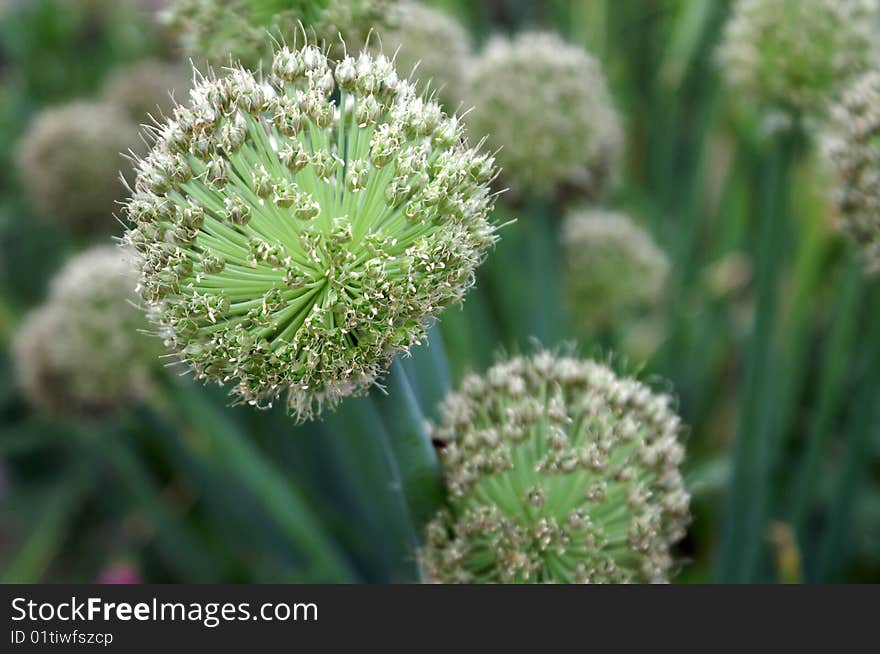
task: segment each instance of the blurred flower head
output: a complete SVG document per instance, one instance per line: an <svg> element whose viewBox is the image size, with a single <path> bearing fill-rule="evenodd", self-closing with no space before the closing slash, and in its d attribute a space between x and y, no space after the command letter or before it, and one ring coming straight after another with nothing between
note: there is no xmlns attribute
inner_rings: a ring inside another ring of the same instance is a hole
<svg viewBox="0 0 880 654"><path fill-rule="evenodd" d="M121 109L106 103L78 101L60 107L46 109L36 117L19 144L17 163L22 183L32 204L49 219L64 224L76 232L111 231L114 222L112 214L127 193L119 177L120 169L130 168L122 154L139 143L138 128Z"/></svg>
<svg viewBox="0 0 880 654"><path fill-rule="evenodd" d="M620 317L627 311L656 304L661 298L670 266L668 258L645 230L622 213L600 210L576 210L567 215L563 225L563 239L565 262L565 282L569 308L575 323L587 329L603 326Z"/></svg>
<svg viewBox="0 0 880 654"><path fill-rule="evenodd" d="M824 153L837 179L833 197L841 218L843 229L865 249L869 269L873 272L880 272L880 142L877 135L880 131L880 71L871 71L858 78L843 94L842 99L832 107L830 124L824 140Z"/></svg>
<svg viewBox="0 0 880 654"><path fill-rule="evenodd" d="M669 547L683 537L689 516L689 498L678 470L685 453L679 441L680 421L671 408L669 396L654 394L638 381L621 378L603 364L555 355L547 351L498 363L483 376L469 375L441 406L441 423L432 436L444 444L440 454L450 503L430 524L422 561L428 580L449 583L534 583L664 582L673 564Z"/></svg>
<svg viewBox="0 0 880 654"><path fill-rule="evenodd" d="M154 60L146 60L118 69L104 84L103 96L106 101L123 109L138 124L146 122L149 116L161 117L169 113L175 105L173 98L185 96L191 86L190 74L181 65Z"/></svg>
<svg viewBox="0 0 880 654"><path fill-rule="evenodd" d="M381 29L380 35L381 47L386 52L395 53L395 65L402 75L408 75L414 71L413 78L419 80L418 90L436 92L438 98L449 110L456 107L461 103L464 69L471 50L470 38L464 27L455 19L443 11L412 1L405 1L398 5L390 12L389 25Z"/></svg>
<svg viewBox="0 0 880 654"><path fill-rule="evenodd" d="M116 411L142 396L147 389L150 369L158 359L157 342L139 332L147 327L143 313L134 305L137 276L129 254L114 246L97 246L73 258L54 278L46 302L27 316L15 337L13 351L19 382L28 400L36 407L62 417L99 418Z"/></svg>
<svg viewBox="0 0 880 654"><path fill-rule="evenodd" d="M786 115L821 113L843 83L865 70L876 57L875 39L878 22L878 0L737 0L727 23L719 53L719 59L730 87L744 102L755 103L765 108L782 112Z"/></svg>
<svg viewBox="0 0 880 654"><path fill-rule="evenodd" d="M513 190L551 192L561 187L571 187L592 197L601 196L615 176L622 155L623 138L619 117L614 107L599 63L580 48L568 44L555 34L531 32L518 35L511 40L498 37L489 42L482 54L472 60L466 73L466 101L475 106L466 118L474 133L489 134L488 145L500 149L497 155L505 181Z"/></svg>
<svg viewBox="0 0 880 654"><path fill-rule="evenodd" d="M192 91L191 103L174 110L174 119L157 131L154 149L139 163L135 192L127 208L132 225L126 240L145 256L141 290L169 347L194 368L199 378L235 385L235 393L250 404L265 404L286 392L289 406L301 420L315 415L322 407L370 386L395 354L424 339L426 322L450 304L461 301L496 234L487 217L495 199L488 187L495 174L493 159L468 146L458 119L444 114L439 105L418 97L412 84L399 79L390 61L383 55L348 56L332 68L322 50L310 45L300 50L279 49L267 81L237 67L226 78L201 80Z"/></svg>
<svg viewBox="0 0 880 654"><path fill-rule="evenodd" d="M253 69L261 62L271 62L273 37L287 43L303 30L319 45L326 44L336 56L342 56L341 40L358 48L365 44L372 27L380 28L386 22L388 8L394 5L397 0L289 0L283 3L276 0L175 0L166 13L167 21L180 31L184 48L192 55L216 65L228 65L231 61Z"/></svg>

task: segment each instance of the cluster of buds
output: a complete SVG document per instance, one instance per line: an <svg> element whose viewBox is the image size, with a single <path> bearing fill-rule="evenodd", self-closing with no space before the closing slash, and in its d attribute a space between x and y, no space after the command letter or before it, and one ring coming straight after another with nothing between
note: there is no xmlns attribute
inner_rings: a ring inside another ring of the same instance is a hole
<svg viewBox="0 0 880 654"><path fill-rule="evenodd" d="M18 331L12 348L19 384L29 402L40 409L61 417L78 418L99 418L119 410L142 396L147 390L152 369L158 361L158 347L155 339L140 333L149 326L135 303L136 270L129 254L113 246L97 246L73 258L54 278L46 302L29 314Z"/></svg>
<svg viewBox="0 0 880 654"><path fill-rule="evenodd" d="M718 58L730 87L738 96L751 103L780 112L785 116L820 114L846 82L867 69L876 58L875 35L879 15L877 0L737 0L725 30Z"/></svg>
<svg viewBox="0 0 880 654"><path fill-rule="evenodd" d="M19 144L17 162L22 183L31 203L48 218L64 225L77 232L109 231L113 224L112 215L117 206L126 196L126 189L119 179L119 170L125 162L122 154L139 142L137 125L119 108L109 103L77 101L67 105L46 109L36 117Z"/></svg>
<svg viewBox="0 0 880 654"><path fill-rule="evenodd" d="M384 370L394 355L423 340L427 323L445 307L462 299L496 234L488 218L495 199L489 189L496 172L492 158L467 145L459 120L417 94L412 84L400 79L386 56L363 53L331 65L324 51L310 45L301 49L279 48L266 79L236 67L224 78L201 78L192 90L190 104L177 106L169 123L156 128L153 150L137 164L137 181L126 211L131 224L125 240L144 257L140 291L168 347L191 365L199 378L234 385L234 393L251 405L267 405L283 393L298 419L308 419L345 396L366 390Z"/></svg>
<svg viewBox="0 0 880 654"><path fill-rule="evenodd" d="M868 268L873 273L880 272L880 143L877 138L880 128L880 72L871 71L858 78L843 94L841 100L831 108L831 122L824 141L825 155L837 179L833 197L841 218L843 229L865 249Z"/></svg>
<svg viewBox="0 0 880 654"><path fill-rule="evenodd" d="M661 298L670 266L667 256L655 243L648 233L623 213L600 210L578 210L569 214L563 224L563 243L565 254L565 283L569 309L576 324L585 329L605 326L632 310L655 305Z"/></svg>
<svg viewBox="0 0 880 654"><path fill-rule="evenodd" d="M607 583L667 581L673 565L669 547L683 537L689 518L689 499L679 469L685 453L679 439L681 425L668 396L655 394L636 380L621 378L604 365L542 351L529 357L518 357L496 364L483 376L469 375L441 406L441 423L431 435L443 445L440 451L450 503L430 522L421 561L428 581L451 583Z"/></svg>
<svg viewBox="0 0 880 654"><path fill-rule="evenodd" d="M293 0L279 4L276 0L174 0L165 13L166 21L180 32L184 48L193 56L216 65L227 65L232 61L253 69L272 60L272 39L284 40L305 29L317 45L326 44L331 48L334 56L345 56L342 43L365 44L373 27L382 27L395 0Z"/></svg>
<svg viewBox="0 0 880 654"><path fill-rule="evenodd" d="M419 80L419 91L433 90L446 108L455 108L460 104L463 96L463 83L464 73L471 50L470 36L462 25L447 13L411 0L404 0L391 11L387 26L382 29L378 37L385 52L393 52L397 69L404 74L412 73L412 78Z"/></svg>
<svg viewBox="0 0 880 654"><path fill-rule="evenodd" d="M489 43L482 54L471 62L466 73L466 98L474 107L467 117L472 131L489 135L489 145L499 148L498 161L504 172L504 180L513 190L549 193L562 189L570 189L594 198L602 195L614 178L622 156L623 138L619 117L614 107L599 63L582 49L568 44L553 33L523 33L510 40L498 37Z"/></svg>

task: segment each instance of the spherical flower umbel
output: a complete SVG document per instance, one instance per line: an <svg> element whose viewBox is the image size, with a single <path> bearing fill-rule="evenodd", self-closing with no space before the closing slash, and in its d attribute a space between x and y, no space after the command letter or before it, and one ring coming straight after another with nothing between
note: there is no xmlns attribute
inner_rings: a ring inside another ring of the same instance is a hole
<svg viewBox="0 0 880 654"><path fill-rule="evenodd" d="M27 399L35 406L58 416L80 418L99 418L120 409L143 395L148 387L151 367L158 362L159 347L156 340L141 333L148 326L143 314L135 304L137 275L129 254L110 244L95 247L80 254L59 271L52 283L47 301L28 315L17 333L13 346L13 353L20 385Z"/></svg>
<svg viewBox="0 0 880 654"><path fill-rule="evenodd" d="M405 76L415 71L411 77L419 81L419 90L430 88L447 108L453 109L461 103L464 71L471 49L470 38L464 27L452 17L443 11L413 1L404 1L390 12L389 26L382 28L379 37L384 51L395 53L396 68Z"/></svg>
<svg viewBox="0 0 880 654"><path fill-rule="evenodd" d="M273 37L284 39L304 29L320 45L325 43L338 54L343 54L339 39L359 47L365 43L370 31L383 25L389 9L397 0L299 0L280 3L276 0L175 0L166 13L168 21L180 30L184 48L192 55L216 65L227 65L232 61L251 68L271 61Z"/></svg>
<svg viewBox="0 0 880 654"><path fill-rule="evenodd" d="M191 364L200 379L234 383L236 394L253 405L267 404L283 393L298 418L305 419L372 384L394 356L424 338L426 323L446 306L461 300L496 233L488 218L494 199L488 187L496 172L492 158L467 145L459 120L417 95L412 84L399 79L391 62L383 55L348 56L332 68L322 50L309 45L301 50L279 49L266 81L238 67L223 79L204 79L195 85L190 105L177 107L172 121L158 129L154 149L139 163L135 192L127 209L132 225L126 240L145 256L141 290L169 347Z"/></svg>
<svg viewBox="0 0 880 654"><path fill-rule="evenodd" d="M421 562L429 581L452 583L536 583L667 582L672 563L669 547L683 537L689 514L689 498L678 470L685 453L679 441L680 421L670 407L670 397L653 393L638 381L618 377L604 365L543 351L528 357L518 357L496 364L483 376L467 375L458 391L449 395L441 406L441 423L431 436L443 444L440 455L450 502L430 524Z"/></svg>
<svg viewBox="0 0 880 654"><path fill-rule="evenodd" d="M623 139L619 118L613 104L599 63L582 49L567 43L552 33L523 33L510 40L498 37L490 41L482 54L472 60L466 72L466 100L474 108L467 116L469 126L474 132L489 135L489 146L500 149L497 155L505 183L519 191L553 192L561 187L570 187L593 197L601 195L615 176L622 155Z"/></svg>
<svg viewBox="0 0 880 654"><path fill-rule="evenodd" d="M831 110L831 123L827 131L824 146L825 155L837 179L833 197L840 215L843 229L856 241L864 247L869 270L876 272L880 271L880 143L877 136L880 132L880 71L871 71L860 77L843 93L842 98Z"/></svg>
<svg viewBox="0 0 880 654"><path fill-rule="evenodd" d="M185 96L191 85L190 76L181 65L153 60L146 60L117 70L104 85L103 96L107 101L125 110L133 120L140 124L148 120L148 116L163 116L175 106L173 98Z"/></svg>
<svg viewBox="0 0 880 654"><path fill-rule="evenodd" d="M737 0L725 29L719 57L723 72L732 90L748 102L790 114L821 113L843 84L865 70L876 57L875 34L878 22L878 0Z"/></svg>
<svg viewBox="0 0 880 654"><path fill-rule="evenodd" d="M658 301L664 288L670 265L667 257L646 231L624 214L606 210L577 210L568 215L563 224L563 242L565 257L565 283L569 308L575 322L585 328L607 325L626 311L653 305Z"/></svg>
<svg viewBox="0 0 880 654"><path fill-rule="evenodd" d="M138 128L121 109L107 103L77 101L64 106L47 109L37 116L19 144L18 167L24 188L33 205L48 218L66 224L75 231L86 232L100 230L109 231L114 223L112 215L126 195L126 190L119 178L119 171L128 167L122 154L139 143Z"/></svg>

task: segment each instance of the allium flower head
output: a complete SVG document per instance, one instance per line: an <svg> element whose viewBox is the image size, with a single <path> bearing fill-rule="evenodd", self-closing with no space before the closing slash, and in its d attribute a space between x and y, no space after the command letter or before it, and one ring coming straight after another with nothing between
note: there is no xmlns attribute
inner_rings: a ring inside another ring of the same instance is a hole
<svg viewBox="0 0 880 654"><path fill-rule="evenodd" d="M184 96L191 86L190 76L181 65L154 60L146 60L117 70L105 83L103 96L106 101L124 109L137 124L145 122L150 115L159 116L167 114L174 106L173 98Z"/></svg>
<svg viewBox="0 0 880 654"><path fill-rule="evenodd" d="M613 106L600 65L591 55L550 33L523 33L512 39L494 38L483 53L472 61L466 73L466 99L474 108L468 115L469 126L476 133L489 135L489 145L500 150L497 156L506 182L514 189L547 192L562 186L571 186L593 196L600 196L614 176L622 154L623 140L619 118Z"/></svg>
<svg viewBox="0 0 880 654"><path fill-rule="evenodd" d="M21 140L18 152L18 166L23 185L33 205L49 218L65 223L76 231L90 231L113 225L112 214L126 195L126 190L119 178L119 171L127 163L121 154L139 143L138 128L123 111L107 103L78 101L61 107L48 109L39 114Z"/></svg>
<svg viewBox="0 0 880 654"><path fill-rule="evenodd" d="M129 254L113 246L97 246L75 257L59 272L53 281L47 301L25 319L15 339L13 350L19 382L28 400L34 405L57 415L71 417L99 417L112 412L141 396L147 387L150 368L159 360L156 341L139 332L147 327L146 319L134 303L137 275Z"/></svg>
<svg viewBox="0 0 880 654"><path fill-rule="evenodd" d="M190 54L214 64L227 65L232 61L253 69L261 62L271 61L271 37L286 39L301 30L303 25L319 46L325 43L341 56L340 35L344 42L360 46L364 44L371 30L384 24L389 9L397 0L175 0L167 13L170 22L182 32L183 45Z"/></svg>
<svg viewBox="0 0 880 654"><path fill-rule="evenodd" d="M874 272L880 271L880 138L880 72L872 71L860 77L845 91L840 102L833 106L831 112L831 124L827 132L824 145L826 157L837 177L834 199L841 217L843 229L865 248L869 269Z"/></svg>
<svg viewBox="0 0 880 654"><path fill-rule="evenodd" d="M878 23L878 0L737 0L725 29L719 57L725 75L732 90L751 102L788 113L819 113L836 93L840 85L866 69L875 58L874 42Z"/></svg>
<svg viewBox="0 0 880 654"><path fill-rule="evenodd" d="M672 563L669 547L683 537L689 514L689 498L678 470L685 453L679 441L680 421L670 407L670 397L654 394L640 382L619 377L602 364L542 352L496 364L483 378L472 374L463 380L460 390L448 396L441 407L441 423L432 436L444 444L441 455L450 504L430 524L422 559L429 580L450 583L535 583L666 582Z"/></svg>
<svg viewBox="0 0 880 654"><path fill-rule="evenodd" d="M385 368L393 355L423 339L426 321L462 298L495 235L487 217L494 199L488 188L495 172L492 158L467 145L459 121L416 94L412 84L399 79L390 60L381 55L348 56L331 68L323 51L311 45L299 50L279 49L266 82L240 68L223 79L206 79L195 85L190 105L177 107L172 121L159 129L153 151L138 164L138 179L127 211L133 226L126 239L146 257L141 287L168 344L204 379L235 383L235 392L250 404L265 404L287 391L289 405L301 420L310 417L324 404L367 388Z"/></svg>
<svg viewBox="0 0 880 654"><path fill-rule="evenodd" d="M385 52L395 52L395 60L398 70L406 76L415 71L413 78L419 79L419 90L430 89L437 92L438 97L447 108L454 108L461 102L463 77L467 59L470 55L471 46L469 34L460 23L443 11L416 2L404 1L390 12L389 25L381 30L380 39Z"/></svg>
<svg viewBox="0 0 880 654"><path fill-rule="evenodd" d="M573 319L582 326L588 327L606 324L626 310L653 305L661 296L669 269L669 261L647 232L624 214L601 210L579 210L568 214L563 225L563 242L565 254L566 291Z"/></svg>

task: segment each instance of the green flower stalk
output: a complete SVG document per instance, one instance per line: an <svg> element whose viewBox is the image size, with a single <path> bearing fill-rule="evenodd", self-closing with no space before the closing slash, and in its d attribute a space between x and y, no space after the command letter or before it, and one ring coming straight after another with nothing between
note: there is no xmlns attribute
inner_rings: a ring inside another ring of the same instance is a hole
<svg viewBox="0 0 880 654"><path fill-rule="evenodd" d="M622 156L623 138L619 117L614 107L599 63L580 48L570 45L552 33L523 33L510 40L497 37L489 43L482 54L472 61L466 73L466 99L474 107L467 117L469 127L477 133L489 135L488 145L499 149L497 156L505 181L513 190L550 193L562 188L572 188L595 198L603 194L615 177Z"/></svg>
<svg viewBox="0 0 880 654"><path fill-rule="evenodd" d="M875 35L878 22L878 3L874 0L738 0L727 23L719 53L719 59L731 90L744 100L789 115L822 113L844 83L868 68L876 58Z"/></svg>
<svg viewBox="0 0 880 654"><path fill-rule="evenodd" d="M12 350L20 387L31 404L53 415L76 418L99 418L120 410L147 393L152 368L158 361L159 348L157 341L141 333L148 325L142 312L135 304L137 276L130 254L112 246L97 246L77 256L61 269L52 282L47 301L27 316L15 337Z"/></svg>
<svg viewBox="0 0 880 654"><path fill-rule="evenodd" d="M600 210L578 210L569 214L563 224L563 241L565 261L565 284L570 312L575 323L588 330L608 325L628 312L656 304L662 295L670 265L667 257L646 231L622 213Z"/></svg>
<svg viewBox="0 0 880 654"><path fill-rule="evenodd" d="M153 60L146 60L117 70L105 83L102 95L107 102L123 109L138 124L145 122L149 116L164 116L175 107L174 97L184 97L191 87L190 76L181 65Z"/></svg>
<svg viewBox="0 0 880 654"><path fill-rule="evenodd" d="M395 4L396 0L177 0L169 8L166 15L168 22L180 31L184 49L191 55L215 65L227 65L232 61L253 69L272 60L272 38L286 39L303 30L319 45L325 44L332 49L334 56L343 57L342 41L360 47L366 43L370 31L385 24L389 8Z"/></svg>
<svg viewBox="0 0 880 654"><path fill-rule="evenodd" d="M265 80L238 67L223 79L204 78L195 85L189 106L178 106L170 123L155 129L155 147L138 165L137 183L127 211L132 226L125 239L144 256L141 292L168 346L193 367L198 378L235 385L234 393L251 405L265 405L286 392L288 405L300 420L311 418L343 397L365 391L387 367L394 355L425 339L426 324L446 306L461 301L487 251L497 237L488 216L494 201L489 186L496 173L492 158L467 145L459 119L445 116L439 105L417 95L412 84L399 79L390 60L382 55L347 56L332 68L322 50L309 45L300 50L281 48L275 55L270 76Z"/></svg>
<svg viewBox="0 0 880 654"><path fill-rule="evenodd" d="M681 426L667 395L656 395L638 381L618 377L606 366L542 351L529 357L518 357L496 364L483 376L467 375L458 391L450 394L441 406L441 423L432 436L443 444L440 452L450 504L429 524L422 562L428 580L447 583L609 583L667 581L673 564L669 547L683 537L689 514L689 499L679 469L685 453L679 441Z"/></svg>
<svg viewBox="0 0 880 654"><path fill-rule="evenodd" d="M877 136L880 132L880 72L871 71L858 78L844 93L840 101L831 108L831 122L824 141L825 156L837 179L833 197L840 216L843 229L864 248L869 272L880 273L880 143Z"/></svg>
<svg viewBox="0 0 880 654"><path fill-rule="evenodd" d="M415 2L405 1L396 6L390 13L389 26L382 28L378 38L385 52L395 52L396 69L407 75L414 71L412 77L419 80L419 91L433 90L446 108L455 108L461 103L464 72L471 50L470 38L464 27L455 19L443 11Z"/></svg>
<svg viewBox="0 0 880 654"><path fill-rule="evenodd" d="M107 103L77 101L64 106L45 110L37 116L21 140L18 151L17 165L24 188L32 204L48 218L65 224L75 232L109 231L113 222L112 215L126 195L126 189L119 179L119 172L126 162L121 154L139 143L138 128L123 111Z"/></svg>

